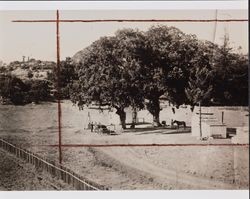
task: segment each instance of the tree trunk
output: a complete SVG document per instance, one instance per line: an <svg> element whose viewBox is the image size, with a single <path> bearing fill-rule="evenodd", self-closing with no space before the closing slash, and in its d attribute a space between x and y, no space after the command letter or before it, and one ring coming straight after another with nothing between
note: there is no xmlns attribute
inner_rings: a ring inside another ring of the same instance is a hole
<svg viewBox="0 0 250 199"><path fill-rule="evenodd" d="M132 123L130 128L134 129L137 122L137 112L136 108L133 108L132 115Z"/></svg>
<svg viewBox="0 0 250 199"><path fill-rule="evenodd" d="M153 116L153 126L159 127L160 125L161 127L160 119L160 115L159 117L161 109L160 108L160 104L159 99L154 99L156 100L152 100L152 106L153 110L152 108L151 112Z"/></svg>
<svg viewBox="0 0 250 199"><path fill-rule="evenodd" d="M156 112L153 114L153 126L159 127L160 126L161 126L159 114L160 114L160 111Z"/></svg>
<svg viewBox="0 0 250 199"><path fill-rule="evenodd" d="M121 124L123 129L126 129L126 113L123 108L117 108L116 114L118 114L119 115Z"/></svg>

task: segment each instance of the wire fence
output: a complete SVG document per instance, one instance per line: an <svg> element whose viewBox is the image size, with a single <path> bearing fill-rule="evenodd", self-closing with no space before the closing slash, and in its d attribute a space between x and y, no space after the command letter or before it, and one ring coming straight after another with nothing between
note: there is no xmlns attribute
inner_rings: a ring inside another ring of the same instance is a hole
<svg viewBox="0 0 250 199"><path fill-rule="evenodd" d="M52 176L62 180L66 183L74 187L75 189L80 190L108 190L108 187L101 185L83 178L83 177L79 175L67 168L59 164L49 162L49 161L44 158L43 158L38 155L24 149L22 149L2 139L0 139L0 148L4 149L4 150L9 152L14 155L18 158L22 159L38 168L42 169L42 170L47 172L52 175Z"/></svg>

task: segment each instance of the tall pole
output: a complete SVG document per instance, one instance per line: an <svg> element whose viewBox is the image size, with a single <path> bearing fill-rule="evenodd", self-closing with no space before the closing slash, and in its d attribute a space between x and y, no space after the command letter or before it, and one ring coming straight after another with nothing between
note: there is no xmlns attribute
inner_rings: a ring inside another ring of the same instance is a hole
<svg viewBox="0 0 250 199"><path fill-rule="evenodd" d="M222 118L221 119L223 125L224 122L224 111L222 111Z"/></svg>
<svg viewBox="0 0 250 199"><path fill-rule="evenodd" d="M60 99L61 95L60 88L60 44L59 27L59 10L57 10L56 13L56 42L57 60L57 89L58 95L57 93L58 103L58 135L59 155L59 161L60 165L62 162L62 153L61 142L62 138L61 133L61 115L62 117L61 110L61 103Z"/></svg>
<svg viewBox="0 0 250 199"><path fill-rule="evenodd" d="M199 120L200 134L200 138L202 138L202 125L201 118L202 120L201 111L201 102L199 102Z"/></svg>

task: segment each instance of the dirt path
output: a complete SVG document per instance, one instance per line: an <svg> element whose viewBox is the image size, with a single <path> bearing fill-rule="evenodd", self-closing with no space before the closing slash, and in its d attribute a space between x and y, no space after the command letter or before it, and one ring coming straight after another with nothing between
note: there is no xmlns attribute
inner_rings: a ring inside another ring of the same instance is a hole
<svg viewBox="0 0 250 199"><path fill-rule="evenodd" d="M235 186L231 184L225 183L218 181L209 179L199 176L194 176L190 174L185 173L181 171L168 169L166 167L162 167L153 163L145 158L139 157L134 153L133 149L126 148L124 152L124 148L118 148L112 149L98 149L105 154L118 161L125 167L134 168L132 172L136 176L136 171L140 173L146 177L146 178L153 179L152 184L157 183L157 184L169 189L209 189L234 189ZM124 155L120 158L122 153Z"/></svg>
<svg viewBox="0 0 250 199"><path fill-rule="evenodd" d="M1 149L0 150L0 191L21 190L72 190L73 188L56 179L54 179L46 173L36 170L34 166L28 164L5 151Z"/></svg>

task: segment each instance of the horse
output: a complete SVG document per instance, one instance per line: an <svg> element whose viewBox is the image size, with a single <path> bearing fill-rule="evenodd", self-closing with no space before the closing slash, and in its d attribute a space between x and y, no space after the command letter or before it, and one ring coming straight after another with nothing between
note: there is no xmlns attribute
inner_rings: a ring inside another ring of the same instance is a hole
<svg viewBox="0 0 250 199"><path fill-rule="evenodd" d="M186 126L186 123L183 121L179 121L175 120L172 122L172 126L173 124L177 124L177 128L179 128L179 126L183 126L185 130Z"/></svg>

